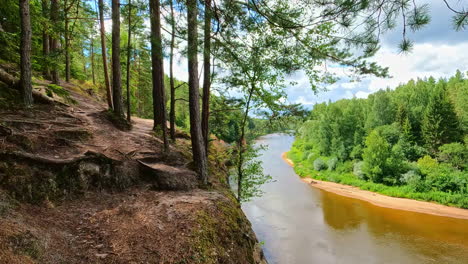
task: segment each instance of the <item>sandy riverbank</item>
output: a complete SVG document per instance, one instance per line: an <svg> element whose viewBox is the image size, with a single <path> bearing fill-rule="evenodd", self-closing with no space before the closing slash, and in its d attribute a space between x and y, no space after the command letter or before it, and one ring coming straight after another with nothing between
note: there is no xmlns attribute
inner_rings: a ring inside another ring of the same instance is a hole
<svg viewBox="0 0 468 264"><path fill-rule="evenodd" d="M330 182L322 181L310 178L302 178L302 180L310 184L314 187L341 195L357 199L363 200L378 206L396 209L416 212L463 219L468 219L468 209L456 208L434 203L402 198L391 197L357 188L357 187ZM291 166L295 166L291 159L287 159L286 152L281 155L284 161Z"/></svg>

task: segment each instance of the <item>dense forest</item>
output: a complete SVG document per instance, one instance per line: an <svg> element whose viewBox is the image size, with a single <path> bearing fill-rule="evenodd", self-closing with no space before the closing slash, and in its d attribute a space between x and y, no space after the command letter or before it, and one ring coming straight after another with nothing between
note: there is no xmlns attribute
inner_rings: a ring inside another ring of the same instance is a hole
<svg viewBox="0 0 468 264"><path fill-rule="evenodd" d="M465 74L458 72L454 76L448 79L435 80L434 78L420 79L401 85L394 90L382 90L370 95L368 99L349 99L315 105L306 122L299 129L296 141L289 155L292 160L297 163L296 170L302 176L310 175L315 178L358 186L362 188L393 196L426 200L468 208L468 107L468 80Z"/></svg>

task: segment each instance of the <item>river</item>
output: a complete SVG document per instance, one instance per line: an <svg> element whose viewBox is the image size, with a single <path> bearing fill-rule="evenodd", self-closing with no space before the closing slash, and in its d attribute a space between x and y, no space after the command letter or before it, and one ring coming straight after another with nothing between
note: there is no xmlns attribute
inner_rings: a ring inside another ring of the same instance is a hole
<svg viewBox="0 0 468 264"><path fill-rule="evenodd" d="M453 263L468 264L468 220L450 218L392 209L375 206L367 202L342 196L315 188L300 180L291 167L282 160L281 154L289 150L294 137L282 134L272 134L260 138L256 143L268 146L260 158L263 162L264 171L276 180L263 186L264 195L242 205L243 209L249 219L258 238L262 242L265 255L270 264L314 264L341 263L345 264L392 263L398 264L415 263Z"/></svg>

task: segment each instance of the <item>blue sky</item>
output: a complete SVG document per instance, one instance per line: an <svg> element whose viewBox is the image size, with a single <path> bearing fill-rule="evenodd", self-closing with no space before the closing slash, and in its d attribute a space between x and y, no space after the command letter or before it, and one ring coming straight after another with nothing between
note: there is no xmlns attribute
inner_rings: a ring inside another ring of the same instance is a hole
<svg viewBox="0 0 468 264"><path fill-rule="evenodd" d="M416 4L429 3L431 19L430 24L415 33L407 32L409 38L415 43L411 53L407 54L400 54L398 47L402 37L401 28L397 26L393 31L389 32L382 37L381 48L372 60L385 67L389 67L389 73L393 78L382 78L372 77L364 78L359 82L354 82L349 79L345 69L340 67L329 67L328 71L334 71L340 79L337 83L326 87L328 91L323 91L316 94L312 91L307 77L301 71L289 76L289 80L297 82L296 86L288 87L286 91L288 95L287 101L291 103L300 103L309 109L316 103L356 97L365 99L369 94L388 87L392 89L412 79L423 78L431 76L436 78L451 77L458 69L464 72L468 71L468 29L461 31L455 31L452 24L453 13L447 8L442 0L416 0ZM177 78L183 80L188 80L187 63L185 58L179 58L174 70ZM467 6L466 0L449 0L453 7L460 9ZM164 67L168 70L169 64L167 59Z"/></svg>
<svg viewBox="0 0 468 264"><path fill-rule="evenodd" d="M389 67L389 72L392 78L380 78L374 77L364 78L359 82L351 82L344 70L339 68L335 69L336 74L342 78L336 83L325 88L329 91L314 94L311 90L306 76L299 72L289 78L296 81L300 84L295 87L289 87L287 91L289 101L293 103L301 103L310 109L316 102L335 101L340 99L353 97L366 98L369 94L388 87L392 89L412 79L423 78L431 76L438 78L452 76L458 68L464 72L468 71L468 30L455 32L452 25L452 14L442 0L434 0L430 1L417 1L430 4L431 23L416 33L409 32L409 38L414 41L414 48L410 54L399 54L398 45L402 38L401 29L397 28L382 37L382 47L373 59L382 66ZM450 1L455 6L462 6L464 1Z"/></svg>

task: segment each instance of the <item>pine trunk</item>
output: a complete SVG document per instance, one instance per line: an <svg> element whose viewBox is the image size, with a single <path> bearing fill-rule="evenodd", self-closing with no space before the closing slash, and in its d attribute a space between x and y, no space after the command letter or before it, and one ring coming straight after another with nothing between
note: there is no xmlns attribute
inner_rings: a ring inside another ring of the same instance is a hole
<svg viewBox="0 0 468 264"><path fill-rule="evenodd" d="M69 21L68 14L70 7L68 7L68 2L69 1L65 0L65 10L64 14L65 30L64 34L65 42L65 76L66 82L70 82L71 75L70 62L70 42Z"/></svg>
<svg viewBox="0 0 468 264"><path fill-rule="evenodd" d="M21 64L20 89L23 103L27 107L31 107L33 102L32 93L31 56L32 40L32 33L31 28L30 13L29 0L20 0L19 5L21 24L21 39L20 50Z"/></svg>
<svg viewBox="0 0 468 264"><path fill-rule="evenodd" d="M151 45L152 67L153 89L153 102L154 124L154 129L161 132L164 144L164 148L166 152L169 150L169 146L167 136L167 122L165 102L164 76L163 65L163 56L161 32L160 8L160 4L159 0L150 0L151 22Z"/></svg>
<svg viewBox="0 0 468 264"><path fill-rule="evenodd" d="M58 0L51 0L51 8L50 13L51 21L52 25L56 26L59 22L59 5ZM58 64L54 61L53 60L52 65L51 78L53 83L58 85L60 81L59 78ZM51 38L50 43L50 50L54 55L56 58L58 51L58 43L57 32L54 32L54 34Z"/></svg>
<svg viewBox="0 0 468 264"><path fill-rule="evenodd" d="M208 154L209 140L209 103L210 97L211 75L211 63L210 65L211 57L211 8L211 0L205 0L205 4L204 39L204 54L203 58L204 62L204 77L203 86L202 109L202 120L201 122L203 138L205 146L205 151L206 155Z"/></svg>
<svg viewBox="0 0 468 264"><path fill-rule="evenodd" d="M207 161L201 128L200 119L199 94L198 65L197 51L198 46L197 19L197 0L187 0L188 48L188 60L189 82L189 99L190 121L190 127L193 157L193 158L197 166L200 178L202 183L206 184L208 180Z"/></svg>
<svg viewBox="0 0 468 264"><path fill-rule="evenodd" d="M129 11L128 18L128 32L127 53L127 58L126 73L126 77L127 107L127 120L130 124L131 120L131 108L130 87L130 65L131 59L130 61L131 51L131 0L128 0L128 7L129 5L128 13Z"/></svg>
<svg viewBox="0 0 468 264"><path fill-rule="evenodd" d="M108 64L107 58L106 39L105 35L104 14L104 5L103 0L99 0L99 12L100 28L101 46L101 50L103 62L104 78L106 89L107 101L109 109L113 109L112 93L112 89L110 83L109 71L107 70L109 69Z"/></svg>
<svg viewBox="0 0 468 264"><path fill-rule="evenodd" d="M175 142L175 87L174 81L173 64L174 58L175 36L175 21L174 12L173 1L170 1L171 17L171 30L170 63L170 136L172 141Z"/></svg>
<svg viewBox="0 0 468 264"><path fill-rule="evenodd" d="M50 51L50 45L49 40L48 27L47 20L49 16L49 7L48 0L42 0L42 13L44 21L43 23L42 38L42 42L43 48L42 46L43 58L43 66L42 64L43 75L46 79L50 79L50 71L48 63L48 58Z"/></svg>
<svg viewBox="0 0 468 264"><path fill-rule="evenodd" d="M96 84L95 79L95 73L94 56L94 39L95 38L91 37L91 43L90 47L91 55L91 65L92 77L93 85L95 85Z"/></svg>
<svg viewBox="0 0 468 264"><path fill-rule="evenodd" d="M122 97L121 71L120 58L120 0L112 0L112 63L112 83L114 114L120 118L124 118L124 113Z"/></svg>

